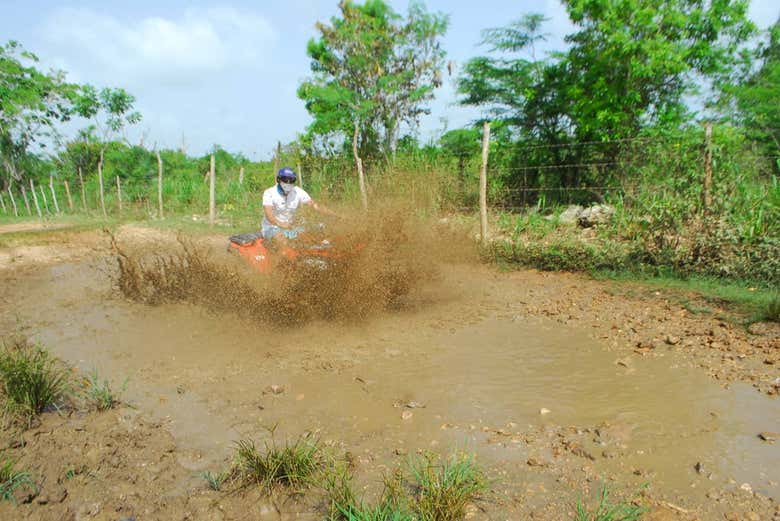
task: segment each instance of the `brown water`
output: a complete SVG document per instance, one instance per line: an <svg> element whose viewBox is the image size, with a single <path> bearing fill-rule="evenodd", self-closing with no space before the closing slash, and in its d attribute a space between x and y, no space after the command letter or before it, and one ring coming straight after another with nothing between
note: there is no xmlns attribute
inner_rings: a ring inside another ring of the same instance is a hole
<svg viewBox="0 0 780 521"><path fill-rule="evenodd" d="M129 378L125 398L145 412L163 420L183 450L180 462L194 471L220 468L238 438L267 438L266 428L277 423L280 436L313 432L328 444L353 453L366 473L390 467L420 448L445 452L453 447L473 451L490 470L520 489L551 487L551 479L580 479L582 466L592 465L592 474L638 483L647 482L673 499L701 501L709 488L749 483L756 492L780 498L780 449L759 440L758 431L780 431L780 403L739 384L726 390L671 352L653 357L630 357L625 366L616 363L620 357L583 330L519 314L520 302L532 298L508 276L477 266L445 266L439 282L419 285L402 310L381 313L358 323L315 322L292 327L246 320L231 313L216 314L191 304L169 304L153 307L123 301L110 288L111 265L97 261L41 269L2 280L2 328L25 327L58 355L84 369L95 368L118 384ZM541 478L526 462L531 456L557 465L553 452L562 440L576 440L596 461L575 457ZM281 395L263 391L271 384L285 387ZM693 467L699 461L704 467L701 476Z"/></svg>

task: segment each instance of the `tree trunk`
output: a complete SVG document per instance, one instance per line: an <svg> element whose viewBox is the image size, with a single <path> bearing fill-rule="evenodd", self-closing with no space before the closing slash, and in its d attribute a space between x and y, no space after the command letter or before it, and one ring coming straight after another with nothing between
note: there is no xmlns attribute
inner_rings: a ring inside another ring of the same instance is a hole
<svg viewBox="0 0 780 521"><path fill-rule="evenodd" d="M0 207L2 207L2 209L3 213L7 213L7 209L5 204L3 196L2 197L2 192L0 192Z"/></svg>
<svg viewBox="0 0 780 521"><path fill-rule="evenodd" d="M482 162L480 170L480 230L481 240L484 246L487 240L487 201L486 197L487 175L488 156L489 146L490 126L490 122L484 122L483 127L482 154Z"/></svg>
<svg viewBox="0 0 780 521"><path fill-rule="evenodd" d="M163 163L159 151L156 153L158 165L158 214L160 219L164 219L163 206Z"/></svg>
<svg viewBox="0 0 780 521"><path fill-rule="evenodd" d="M71 212L73 212L73 203L71 193L69 187L68 181L64 179L64 184L69 210Z"/></svg>
<svg viewBox="0 0 780 521"><path fill-rule="evenodd" d="M354 123L353 146L353 153L357 169L358 175L359 186L361 197L362 208L366 211L368 206L367 201L367 196L364 175L362 161L358 153L358 146L357 148L359 127L357 119Z"/></svg>
<svg viewBox="0 0 780 521"><path fill-rule="evenodd" d="M209 201L209 223L214 226L216 213L215 206L215 158L212 153L210 160L210 176L209 194L210 192Z"/></svg>
<svg viewBox="0 0 780 521"><path fill-rule="evenodd" d="M99 188L99 198L104 219L107 219L107 214L105 206L104 192L104 188L102 170L104 159L104 151L105 150L101 149L99 161L97 166L98 170Z"/></svg>
<svg viewBox="0 0 780 521"><path fill-rule="evenodd" d="M39 217L40 218L42 219L43 217L42 213L36 193L34 183L32 179L30 179L30 185L31 191L33 198L34 204Z"/></svg>
<svg viewBox="0 0 780 521"><path fill-rule="evenodd" d="M84 181L81 168L79 165L78 170L78 174L80 182L81 192L82 203L83 211L87 213L86 194L86 193Z"/></svg>
<svg viewBox="0 0 780 521"><path fill-rule="evenodd" d="M55 208L56 213L59 215L60 211L57 198L56 199L56 194L54 189L53 176L50 175L50 181L49 186Z"/></svg>

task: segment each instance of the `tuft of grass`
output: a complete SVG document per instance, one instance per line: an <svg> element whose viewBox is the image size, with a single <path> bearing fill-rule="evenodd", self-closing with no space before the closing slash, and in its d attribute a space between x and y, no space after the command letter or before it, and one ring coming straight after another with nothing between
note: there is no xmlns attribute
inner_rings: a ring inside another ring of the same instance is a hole
<svg viewBox="0 0 780 521"><path fill-rule="evenodd" d="M326 475L324 487L330 504L329 521L415 521L415 517L408 506L408 501L403 493L402 484L402 476L397 474L393 478L385 480L385 487L380 500L376 505L365 504L357 498L352 483L353 477L347 466L335 465L333 469Z"/></svg>
<svg viewBox="0 0 780 521"><path fill-rule="evenodd" d="M107 379L101 380L95 368L84 380L84 398L87 403L99 411L103 411L111 409L120 403L117 393L111 387ZM122 389L125 390L126 382Z"/></svg>
<svg viewBox="0 0 780 521"><path fill-rule="evenodd" d="M4 399L6 412L20 413L28 418L39 414L51 406L55 406L69 395L68 371L54 359L47 350L40 346L34 345L23 339L13 339L8 342L3 342L0 348L0 393Z"/></svg>
<svg viewBox="0 0 780 521"><path fill-rule="evenodd" d="M263 452L259 451L251 440L242 440L238 442L235 459L235 470L240 478L245 482L256 483L270 492L280 486L296 491L310 485L315 474L323 465L323 458L319 443L308 436L301 436L293 442L278 446L272 436L271 442L266 442Z"/></svg>
<svg viewBox="0 0 780 521"><path fill-rule="evenodd" d="M766 305L763 319L769 321L780 322L780 294L773 297Z"/></svg>
<svg viewBox="0 0 780 521"><path fill-rule="evenodd" d="M29 474L25 471L19 471L14 469L14 463L11 459L7 459L0 467L0 500L5 501L15 501L14 497L14 493L19 487L24 486L35 490L35 486L31 479Z"/></svg>
<svg viewBox="0 0 780 521"><path fill-rule="evenodd" d="M646 508L629 503L620 503L613 505L609 503L608 497L609 493L606 485L603 485L598 505L592 512L583 504L580 499L577 503L574 521L638 521L643 513L646 512Z"/></svg>
<svg viewBox="0 0 780 521"><path fill-rule="evenodd" d="M465 516L465 509L468 504L477 498L486 486L484 475L476 465L472 457L466 456L452 455L443 461L428 453L418 460L410 463L411 474L416 484L416 490L414 508L417 518L421 521L453 521L461 519Z"/></svg>
<svg viewBox="0 0 780 521"><path fill-rule="evenodd" d="M208 471L201 474L200 476L206 481L208 488L214 491L220 491L224 483L230 476L230 471L225 471L214 474Z"/></svg>

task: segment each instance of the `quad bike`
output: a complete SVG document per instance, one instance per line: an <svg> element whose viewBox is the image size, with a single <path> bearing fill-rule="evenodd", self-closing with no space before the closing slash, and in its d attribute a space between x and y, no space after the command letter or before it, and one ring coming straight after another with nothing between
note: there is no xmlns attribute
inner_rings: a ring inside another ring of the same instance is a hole
<svg viewBox="0 0 780 521"><path fill-rule="evenodd" d="M321 269L327 269L335 261L344 258L345 253L338 250L322 232L324 228L320 225L313 231L307 231L301 228L296 228L292 233L288 234L288 245L284 246L271 245L269 241L265 240L260 232L252 232L235 235L230 237L228 251L235 252L254 269L261 273L269 273L283 265L293 265L300 264Z"/></svg>

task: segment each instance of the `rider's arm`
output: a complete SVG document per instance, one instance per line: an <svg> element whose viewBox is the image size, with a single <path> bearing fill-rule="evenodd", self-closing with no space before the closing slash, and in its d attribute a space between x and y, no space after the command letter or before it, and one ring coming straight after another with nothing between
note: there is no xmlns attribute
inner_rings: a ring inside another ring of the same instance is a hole
<svg viewBox="0 0 780 521"><path fill-rule="evenodd" d="M272 224L280 228L289 228L291 224L284 222L280 221L274 216L273 211L273 205L267 205L263 207L265 216L267 221Z"/></svg>

